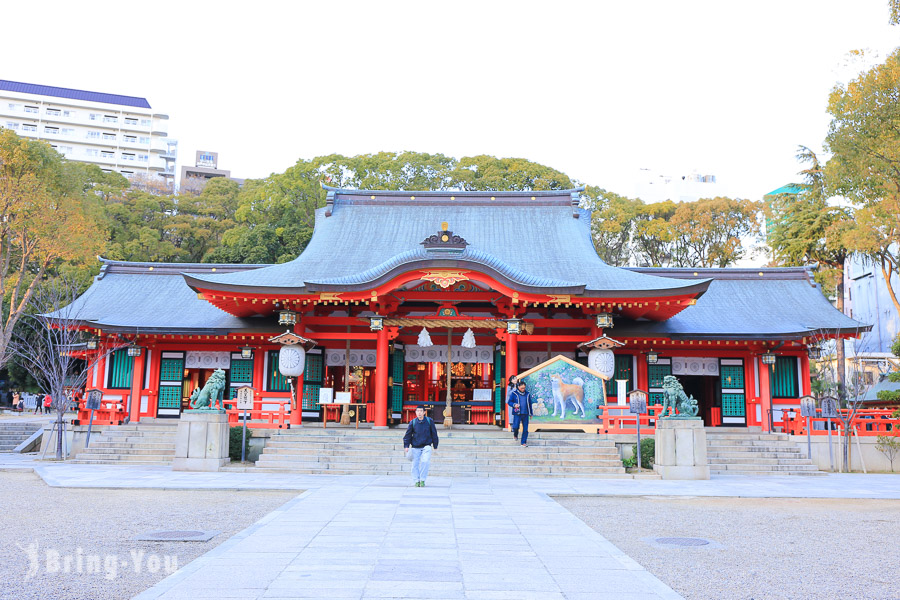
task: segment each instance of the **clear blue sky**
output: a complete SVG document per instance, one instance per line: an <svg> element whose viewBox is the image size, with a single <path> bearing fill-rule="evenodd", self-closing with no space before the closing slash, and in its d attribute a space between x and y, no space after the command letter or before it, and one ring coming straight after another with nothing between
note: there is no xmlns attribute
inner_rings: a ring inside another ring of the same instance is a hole
<svg viewBox="0 0 900 600"><path fill-rule="evenodd" d="M888 27L887 0L819 0L584 2L189 2L119 3L43 1L7 3L2 11L0 78L147 97L154 109L170 115L170 135L180 141L180 162L192 162L195 149L218 151L220 165L239 177L259 177L286 169L298 159L335 152L349 155L387 150L415 150L460 156L480 153L523 157L555 167L580 180L631 196L639 167L676 175L696 170L717 175L725 193L751 199L796 178L796 145L820 148L829 121L825 109L829 89L853 70L844 65L848 50L869 47L884 54L900 43L900 27Z"/></svg>

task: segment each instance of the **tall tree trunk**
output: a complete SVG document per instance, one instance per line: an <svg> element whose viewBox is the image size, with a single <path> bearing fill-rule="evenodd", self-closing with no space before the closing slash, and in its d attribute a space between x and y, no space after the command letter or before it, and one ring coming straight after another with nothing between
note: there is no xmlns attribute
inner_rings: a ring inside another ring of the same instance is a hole
<svg viewBox="0 0 900 600"><path fill-rule="evenodd" d="M845 393L846 389L845 382L845 356L844 341L842 337L838 336L835 341L836 347L836 377L838 388L837 396L841 399L845 399ZM836 308L843 314L845 305L844 298L844 272L845 259L839 263L838 271L839 277L836 287Z"/></svg>
<svg viewBox="0 0 900 600"><path fill-rule="evenodd" d="M897 314L900 315L900 304L891 284L891 280L893 273L893 268L888 266L887 266L885 258L882 258L881 263L881 269L888 293L891 299Z"/></svg>

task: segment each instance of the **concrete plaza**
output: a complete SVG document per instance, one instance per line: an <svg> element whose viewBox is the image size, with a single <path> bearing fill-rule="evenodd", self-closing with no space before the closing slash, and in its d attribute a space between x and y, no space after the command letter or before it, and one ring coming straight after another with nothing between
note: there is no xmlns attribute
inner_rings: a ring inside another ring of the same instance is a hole
<svg viewBox="0 0 900 600"><path fill-rule="evenodd" d="M830 475L823 477L716 477L707 481L668 481L513 478L429 478L427 488L413 488L405 477L172 472L169 467L132 467L38 463L27 458L4 455L0 460L0 469L33 469L48 485L66 487L175 489L294 489L307 491L138 596L142 599L169 598L398 598L529 599L678 598L682 597L553 500L551 495L773 497L796 498L900 498L900 478L888 475Z"/></svg>

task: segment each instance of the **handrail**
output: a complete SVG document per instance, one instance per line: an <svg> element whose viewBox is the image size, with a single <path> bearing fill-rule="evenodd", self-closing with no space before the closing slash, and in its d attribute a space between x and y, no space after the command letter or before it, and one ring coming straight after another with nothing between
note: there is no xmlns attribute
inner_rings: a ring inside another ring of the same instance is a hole
<svg viewBox="0 0 900 600"><path fill-rule="evenodd" d="M856 413L850 424L856 431L859 436L891 435L900 429L900 419L892 417L894 411L885 409L857 409ZM820 416L807 418L800 416L799 409L783 409L783 431L792 435L807 435L807 420L811 421L810 435L828 435L827 419ZM841 421L837 418L831 418L833 432ZM839 413L845 418L849 415L850 409L840 409ZM817 413L822 412L817 408Z"/></svg>
<svg viewBox="0 0 900 600"><path fill-rule="evenodd" d="M234 408L236 401L226 401L226 404L231 404L232 408L226 409L229 426L238 426L242 425L241 414L247 412L247 427L258 429L277 429L289 427L289 411L285 408L290 406L290 399L282 401L276 399L266 398L264 399L254 399L254 409L245 411ZM278 410L261 408L263 404L269 405L278 404Z"/></svg>

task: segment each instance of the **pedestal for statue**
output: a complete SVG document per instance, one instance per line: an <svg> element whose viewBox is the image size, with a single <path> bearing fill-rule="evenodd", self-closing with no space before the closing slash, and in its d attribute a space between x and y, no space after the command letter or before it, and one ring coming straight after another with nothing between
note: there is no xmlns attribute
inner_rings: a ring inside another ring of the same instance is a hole
<svg viewBox="0 0 900 600"><path fill-rule="evenodd" d="M710 478L710 470L708 465L706 432L701 419L659 419L656 426L655 441L655 460L654 469L664 479L700 480Z"/></svg>
<svg viewBox="0 0 900 600"><path fill-rule="evenodd" d="M173 463L173 471L218 471L220 467L229 462L229 429L226 412L219 410L189 410L182 413L177 430L175 456Z"/></svg>

